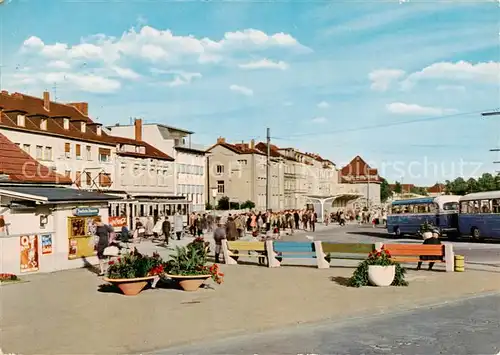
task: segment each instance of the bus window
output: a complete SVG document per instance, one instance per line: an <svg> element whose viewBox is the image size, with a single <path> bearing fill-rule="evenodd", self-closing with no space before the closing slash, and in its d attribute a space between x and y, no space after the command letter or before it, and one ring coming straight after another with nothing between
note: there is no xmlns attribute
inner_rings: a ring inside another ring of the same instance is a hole
<svg viewBox="0 0 500 355"><path fill-rule="evenodd" d="M491 213L491 211L490 200L482 200L480 201L481 205L481 212L479 213Z"/></svg>
<svg viewBox="0 0 500 355"><path fill-rule="evenodd" d="M455 211L459 209L459 205L458 202L448 202L443 204L443 210L446 211Z"/></svg>
<svg viewBox="0 0 500 355"><path fill-rule="evenodd" d="M498 213L496 214L500 213L500 206L499 201L498 199L494 199L493 201L492 199L492 212L494 213Z"/></svg>

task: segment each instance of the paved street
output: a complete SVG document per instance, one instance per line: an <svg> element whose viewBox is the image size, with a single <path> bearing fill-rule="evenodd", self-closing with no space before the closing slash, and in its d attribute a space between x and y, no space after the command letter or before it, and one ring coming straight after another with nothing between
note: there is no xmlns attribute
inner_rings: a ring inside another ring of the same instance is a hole
<svg viewBox="0 0 500 355"><path fill-rule="evenodd" d="M330 321L325 323L305 325L264 333L245 336L208 343L198 346L171 349L157 352L158 355L189 354L363 354L403 354L407 355L426 354L497 354L500 350L500 294L472 298L456 302L427 307L392 315L390 314L354 319L347 321Z"/></svg>

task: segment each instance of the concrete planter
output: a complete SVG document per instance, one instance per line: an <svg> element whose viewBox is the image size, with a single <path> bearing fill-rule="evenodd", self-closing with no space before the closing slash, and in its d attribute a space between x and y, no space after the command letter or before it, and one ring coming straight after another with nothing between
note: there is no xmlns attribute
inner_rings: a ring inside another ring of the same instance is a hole
<svg viewBox="0 0 500 355"><path fill-rule="evenodd" d="M166 276L178 282L181 287L184 291L190 291L188 292L197 291L204 282L212 276L210 275L171 275L167 274Z"/></svg>
<svg viewBox="0 0 500 355"><path fill-rule="evenodd" d="M127 279L118 279L104 278L104 281L111 283L115 285L122 291L124 295L129 296L134 296L140 293L144 288L150 280L154 280L157 276L150 276L146 277Z"/></svg>
<svg viewBox="0 0 500 355"><path fill-rule="evenodd" d="M373 286L377 286L382 287L390 286L394 280L395 276L395 265L385 266L374 265L370 265L368 268L368 277L369 281Z"/></svg>

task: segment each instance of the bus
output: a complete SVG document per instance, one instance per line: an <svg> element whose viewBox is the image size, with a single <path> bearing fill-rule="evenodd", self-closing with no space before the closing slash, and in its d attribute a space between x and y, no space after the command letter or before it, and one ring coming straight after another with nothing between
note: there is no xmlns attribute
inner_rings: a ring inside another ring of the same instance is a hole
<svg viewBox="0 0 500 355"><path fill-rule="evenodd" d="M500 191L490 191L486 192L472 193L461 197L459 202L460 206L459 217L459 230L461 235L469 237L474 241L479 241L488 238L495 239L500 238Z"/></svg>
<svg viewBox="0 0 500 355"><path fill-rule="evenodd" d="M398 236L406 234L417 234L422 224L427 222L437 227L442 234L450 238L455 238L458 234L458 218L459 202L460 196L450 195L444 195L435 197L428 197L400 200L393 201L387 219L387 231Z"/></svg>

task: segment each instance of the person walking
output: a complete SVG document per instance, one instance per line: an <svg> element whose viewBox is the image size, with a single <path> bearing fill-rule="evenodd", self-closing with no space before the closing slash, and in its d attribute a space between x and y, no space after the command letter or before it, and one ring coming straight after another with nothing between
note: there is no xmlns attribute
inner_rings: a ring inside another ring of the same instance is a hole
<svg viewBox="0 0 500 355"><path fill-rule="evenodd" d="M174 231L176 235L177 240L180 240L182 236L184 226L183 223L182 217L179 213L177 211L174 217Z"/></svg>
<svg viewBox="0 0 500 355"><path fill-rule="evenodd" d="M213 233L213 237L215 242L215 261L216 263L220 263L220 255L222 242L226 239L226 228L219 222Z"/></svg>
<svg viewBox="0 0 500 355"><path fill-rule="evenodd" d="M166 215L162 223L162 227L161 228L165 239L165 243L168 247L169 243L171 227L171 224L167 216Z"/></svg>
<svg viewBox="0 0 500 355"><path fill-rule="evenodd" d="M96 235L98 236L97 251L97 255L99 262L100 271L99 276L104 276L106 269L107 258L104 254L104 250L109 246L110 242L109 236L111 232L115 232L109 227L100 221L96 223Z"/></svg>
<svg viewBox="0 0 500 355"><path fill-rule="evenodd" d="M226 237L228 241L235 241L237 238L237 230L236 225L234 221L233 217L229 216L226 223Z"/></svg>

